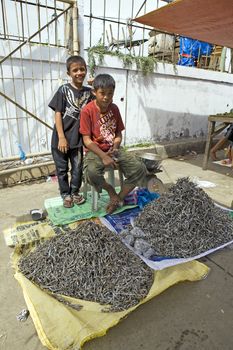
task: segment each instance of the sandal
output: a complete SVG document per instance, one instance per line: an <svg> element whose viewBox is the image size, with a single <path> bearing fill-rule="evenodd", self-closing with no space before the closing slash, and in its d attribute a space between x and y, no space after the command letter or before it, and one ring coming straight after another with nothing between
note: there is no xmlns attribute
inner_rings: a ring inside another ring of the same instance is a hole
<svg viewBox="0 0 233 350"><path fill-rule="evenodd" d="M63 198L63 206L66 208L72 208L74 205L73 200L71 196L67 196Z"/></svg>
<svg viewBox="0 0 233 350"><path fill-rule="evenodd" d="M83 204L86 200L85 199L83 196L77 193L78 194L74 194L72 195L73 203L77 205Z"/></svg>
<svg viewBox="0 0 233 350"><path fill-rule="evenodd" d="M221 164L227 165L231 164L231 160L229 159L225 159L221 161Z"/></svg>

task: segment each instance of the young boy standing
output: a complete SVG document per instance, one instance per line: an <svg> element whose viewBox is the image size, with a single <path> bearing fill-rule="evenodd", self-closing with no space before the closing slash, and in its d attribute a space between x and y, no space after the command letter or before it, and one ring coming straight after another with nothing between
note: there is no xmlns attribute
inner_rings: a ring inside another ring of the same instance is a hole
<svg viewBox="0 0 233 350"><path fill-rule="evenodd" d="M146 174L146 169L144 164L135 157L123 150L120 146L122 139L122 133L124 126L118 107L112 103L115 87L115 82L111 75L105 74L99 74L93 81L94 94L96 99L83 108L81 112L80 128L80 132L83 136L83 142L87 149L87 153L84 160L84 170L86 178L89 184L93 185L99 193L103 188L107 191L110 197L110 201L106 209L108 214L112 214L125 198L128 193L132 191L134 187L141 184ZM115 190L104 178L104 169L108 166L115 168L119 167L122 171L125 177L124 185L118 195Z"/></svg>
<svg viewBox="0 0 233 350"><path fill-rule="evenodd" d="M53 132L51 145L53 158L55 163L57 173L60 192L63 199L63 206L70 209L74 204L78 205L84 203L85 199L78 193L81 186L82 178L83 149L82 138L79 132L80 120L80 112L83 107L94 98L91 91L91 88L82 86L87 72L85 60L80 56L71 56L66 60L67 74L71 77L71 82L63 85L57 91L48 106L55 111L55 124ZM71 180L68 180L69 160L71 164Z"/></svg>

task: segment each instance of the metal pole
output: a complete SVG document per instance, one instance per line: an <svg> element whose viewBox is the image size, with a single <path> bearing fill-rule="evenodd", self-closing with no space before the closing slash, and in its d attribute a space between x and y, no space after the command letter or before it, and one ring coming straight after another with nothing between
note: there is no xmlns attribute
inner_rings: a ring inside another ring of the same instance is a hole
<svg viewBox="0 0 233 350"><path fill-rule="evenodd" d="M92 47L92 17L93 19L92 12L92 0L90 0L90 16L88 16L90 21L89 22L89 36L90 34L89 39L89 46ZM85 18L85 15L84 16Z"/></svg>
<svg viewBox="0 0 233 350"><path fill-rule="evenodd" d="M125 123L125 127L126 129L127 119L127 111L128 95L128 87L129 75L129 71L127 68L126 73L126 85L124 86L126 86L125 90L126 88L125 95L125 120L124 125ZM126 140L127 134L126 135L126 130L125 128L124 139L124 147L126 144Z"/></svg>
<svg viewBox="0 0 233 350"><path fill-rule="evenodd" d="M33 6L38 6L37 4L26 0L13 0L16 2L20 3L21 5L24 4L30 5ZM40 8L43 8L55 10L56 9L57 11L61 11L64 9L57 8L52 6L48 6L46 5L40 4ZM58 1L60 0L56 0Z"/></svg>
<svg viewBox="0 0 233 350"><path fill-rule="evenodd" d="M72 6L69 6L68 8L63 11L49 22L32 35L26 40L24 41L0 61L0 65L1 64L5 61L13 54L17 51L23 46L27 43L34 37L42 31L52 23L58 19L61 16L69 10Z"/></svg>
<svg viewBox="0 0 233 350"><path fill-rule="evenodd" d="M77 1L75 0L56 0L64 3L67 3L71 5L72 5Z"/></svg>
<svg viewBox="0 0 233 350"><path fill-rule="evenodd" d="M104 13L103 28L103 45L105 45L105 25L106 21L105 23L106 13L106 0L104 0Z"/></svg>
<svg viewBox="0 0 233 350"><path fill-rule="evenodd" d="M117 49L119 49L119 44L120 28L120 22L121 6L121 0L119 0L118 9L118 22L117 37Z"/></svg>
<svg viewBox="0 0 233 350"><path fill-rule="evenodd" d="M4 39L6 39L6 31L5 16L5 8L2 0L1 2L2 17L3 27Z"/></svg>
<svg viewBox="0 0 233 350"><path fill-rule="evenodd" d="M15 104L15 106L22 110L41 123L52 130L53 130L53 128L42 120L32 113L27 110L9 97L0 91L0 95L2 96L14 104Z"/></svg>
<svg viewBox="0 0 233 350"><path fill-rule="evenodd" d="M19 130L18 115L18 111L16 107L15 109L16 123L16 127L13 128L13 130L12 130L12 126L7 117L8 129L9 137L11 153L14 148L13 144L12 143L12 135L17 135L17 137L19 137L20 129ZM14 69L15 65L13 64L12 57L10 57L10 62L9 62L13 85L12 88L13 91L12 98L16 99L16 93L15 78ZM7 33L9 33L8 19L7 12L5 18L6 22L5 21ZM9 51L13 50L12 49L11 46L11 42L10 40L5 41L8 43ZM3 67L1 66L3 74L4 74ZM4 7L5 5L5 0L4 2ZM5 6L5 10L6 12L6 8ZM9 111L10 113L10 108ZM9 39L9 35L8 38Z"/></svg>
<svg viewBox="0 0 233 350"><path fill-rule="evenodd" d="M22 49L22 48L19 49L20 55L20 60L22 79L22 101L24 98L24 105L26 109L28 109L27 98L25 79L23 58ZM28 126L29 121L27 118L26 121L27 130L26 131L24 127L23 130L23 139L27 139L29 148L30 152L31 150L31 142L30 138L29 125ZM21 138L20 127L22 124L19 120L19 116L16 115L19 132L18 130L18 138L19 142L21 142ZM17 16L18 32L20 33L19 25L18 14ZM26 9L27 17L28 19L28 15L27 6L26 4ZM28 135L24 135L24 132L28 133L26 134ZM17 5L16 7L16 14L17 12ZM34 80L33 82L33 87L34 85ZM32 90L34 91L34 87ZM38 136L37 134L37 138L38 140Z"/></svg>
<svg viewBox="0 0 233 350"><path fill-rule="evenodd" d="M125 25L128 23L126 22L124 22L111 19L105 18L105 21L108 22L114 23L119 24L117 23ZM89 20L93 19L102 20L102 21L104 20L103 17L101 17L90 15L84 15L84 17L91 19ZM142 26L133 24L132 26L135 28L146 29L150 31L153 29L150 27L148 27L144 25ZM164 33L164 31L158 30L156 28L156 32L160 33Z"/></svg>

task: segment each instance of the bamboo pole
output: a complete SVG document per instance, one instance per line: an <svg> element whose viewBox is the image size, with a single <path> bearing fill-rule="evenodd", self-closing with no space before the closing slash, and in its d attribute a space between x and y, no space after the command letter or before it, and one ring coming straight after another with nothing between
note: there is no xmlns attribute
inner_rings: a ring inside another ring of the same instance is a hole
<svg viewBox="0 0 233 350"><path fill-rule="evenodd" d="M8 169L1 171L0 172L0 176L16 172L21 171L22 171L35 168L40 168L38 167L53 165L54 163L54 161L48 161L48 162L33 164L19 167Z"/></svg>
<svg viewBox="0 0 233 350"><path fill-rule="evenodd" d="M221 54L220 61L220 71L223 72L225 71L225 67L226 55L226 47L223 47Z"/></svg>
<svg viewBox="0 0 233 350"><path fill-rule="evenodd" d="M42 156L51 155L51 151L44 151L46 152L32 153L26 154L27 159L28 158L31 158L39 156ZM20 160L20 157L18 156L11 156L13 157L1 158L0 159L0 163L5 162L11 161L15 161Z"/></svg>
<svg viewBox="0 0 233 350"><path fill-rule="evenodd" d="M77 2L76 0L73 4L73 9L72 13L73 21L73 54L75 55L79 54L79 49L78 32L78 9Z"/></svg>

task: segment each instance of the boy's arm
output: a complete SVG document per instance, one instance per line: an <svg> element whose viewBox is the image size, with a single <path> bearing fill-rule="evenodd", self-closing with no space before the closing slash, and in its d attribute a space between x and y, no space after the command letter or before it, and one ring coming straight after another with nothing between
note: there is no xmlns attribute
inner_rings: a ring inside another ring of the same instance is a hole
<svg viewBox="0 0 233 350"><path fill-rule="evenodd" d="M114 140L113 147L113 151L116 150L118 150L120 146L122 139L122 135L121 131L117 133Z"/></svg>
<svg viewBox="0 0 233 350"><path fill-rule="evenodd" d="M120 132L118 132L115 137L112 148L108 151L108 154L116 161L117 161L119 148L122 140L122 133Z"/></svg>
<svg viewBox="0 0 233 350"><path fill-rule="evenodd" d="M116 166L116 164L114 160L106 153L101 150L91 139L89 135L83 135L83 140L84 144L88 149L94 153L99 156L105 166L111 166L115 168Z"/></svg>
<svg viewBox="0 0 233 350"><path fill-rule="evenodd" d="M67 151L69 148L68 142L67 141L65 137L64 130L63 131L62 117L61 112L57 112L59 111L55 112L55 124L58 135L58 149L63 153L67 153Z"/></svg>
<svg viewBox="0 0 233 350"><path fill-rule="evenodd" d="M117 158L118 154L118 151L120 147L122 140L122 130L124 130L125 129L120 112L117 106L115 104L115 112L117 123L116 131L114 140L113 141L113 146L110 153L113 157Z"/></svg>

